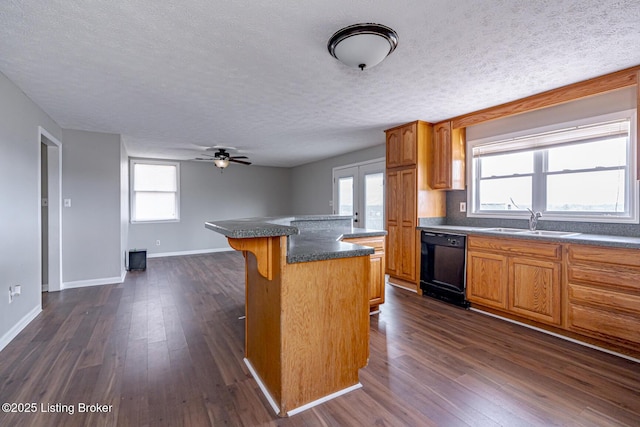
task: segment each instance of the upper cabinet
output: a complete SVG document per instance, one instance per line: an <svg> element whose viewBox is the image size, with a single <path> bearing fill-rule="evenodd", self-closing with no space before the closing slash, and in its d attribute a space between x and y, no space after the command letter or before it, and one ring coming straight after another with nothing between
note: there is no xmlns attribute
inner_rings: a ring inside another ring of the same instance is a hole
<svg viewBox="0 0 640 427"><path fill-rule="evenodd" d="M418 134L417 123L415 122L388 131L386 136L387 144L386 152L387 158L387 168L407 166L416 166L418 157L417 142Z"/></svg>
<svg viewBox="0 0 640 427"><path fill-rule="evenodd" d="M451 120L433 125L433 152L430 179L430 185L433 189L444 190L461 190L465 189L465 128L453 129Z"/></svg>

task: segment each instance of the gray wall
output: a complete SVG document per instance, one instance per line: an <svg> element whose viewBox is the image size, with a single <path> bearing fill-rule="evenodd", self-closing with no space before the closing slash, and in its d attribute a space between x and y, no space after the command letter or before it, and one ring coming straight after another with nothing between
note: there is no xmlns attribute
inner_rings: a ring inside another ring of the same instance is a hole
<svg viewBox="0 0 640 427"><path fill-rule="evenodd" d="M560 123L623 110L636 108L636 92L635 87L608 93L561 105L488 122L467 128L467 140L479 139L499 135L540 127L555 123ZM468 218L465 213L459 212L459 202L467 202L467 191L452 191L447 193L447 214L446 223L452 225L460 225L494 227L501 226L525 228L529 225L527 220L508 220L500 219ZM552 230L573 231L587 233L618 235L640 236L640 226L633 224L594 223L562 221L546 221L543 217L539 223L539 228Z"/></svg>
<svg viewBox="0 0 640 427"><path fill-rule="evenodd" d="M381 137L381 144L373 147L299 166L292 169L292 214L332 214L332 208L329 203L332 199L332 168L386 157L384 138L384 133Z"/></svg>
<svg viewBox="0 0 640 427"><path fill-rule="evenodd" d="M232 164L222 173L212 163L204 162L182 161L180 165L180 221L172 223L131 224L129 228L129 248L146 248L149 254L171 254L189 252L193 253L219 249L229 249L226 238L218 233L205 229L204 225L205 221L260 216L286 215L291 213L291 169L238 165ZM160 246L156 245L156 240L160 240Z"/></svg>
<svg viewBox="0 0 640 427"><path fill-rule="evenodd" d="M91 282L100 281L104 283L117 281L121 276L123 257L121 253L121 189L120 185L121 169L121 143L119 135L75 130L62 130L62 162L63 170L62 177L63 199L71 199L71 207L63 207L62 242L63 283L65 287Z"/></svg>
<svg viewBox="0 0 640 427"><path fill-rule="evenodd" d="M40 309L41 305L41 272L40 195L40 153L41 147L38 134L38 125L42 127L57 139L61 137L61 129L48 115L33 102L13 83L0 73L0 296L0 349L17 332L22 320ZM14 299L13 303L9 304L7 296L9 286L22 285L22 294Z"/></svg>
<svg viewBox="0 0 640 427"><path fill-rule="evenodd" d="M129 165L128 156L125 144L121 138L120 145L120 253L123 258L128 247L129 223ZM121 274L124 278L126 271L125 263L121 262Z"/></svg>

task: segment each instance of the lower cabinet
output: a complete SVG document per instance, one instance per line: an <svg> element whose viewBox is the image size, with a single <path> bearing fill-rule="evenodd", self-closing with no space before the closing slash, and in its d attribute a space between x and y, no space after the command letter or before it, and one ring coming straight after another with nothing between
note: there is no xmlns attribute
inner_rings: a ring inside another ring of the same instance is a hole
<svg viewBox="0 0 640 427"><path fill-rule="evenodd" d="M568 246L567 269L567 298L566 325L569 330L608 341L637 350L640 345L640 257L637 249L607 248L572 244Z"/></svg>
<svg viewBox="0 0 640 427"><path fill-rule="evenodd" d="M565 333L571 336L597 340L592 342L624 352L628 348L636 358L640 351L640 250L633 249L573 244L562 244L551 241L516 239L469 235L467 242L467 298L473 305L503 313L509 317L534 321L542 327L549 324L554 332Z"/></svg>
<svg viewBox="0 0 640 427"><path fill-rule="evenodd" d="M509 257L509 281L508 310L529 319L557 326L561 324L561 262L515 257Z"/></svg>
<svg viewBox="0 0 640 427"><path fill-rule="evenodd" d="M378 236L374 237L348 238L342 240L346 242L374 248L375 250L374 254L370 255L369 295L370 307L370 312L377 312L380 305L384 303L385 291L385 255L384 251L385 243L385 236Z"/></svg>
<svg viewBox="0 0 640 427"><path fill-rule="evenodd" d="M500 309L507 309L508 268L507 256L497 253L492 253L473 250L469 250L467 254L467 299L472 302L476 302L483 305Z"/></svg>
<svg viewBox="0 0 640 427"><path fill-rule="evenodd" d="M562 266L561 261L562 253L560 244L545 243L516 239L469 236L468 241L467 268L467 299L473 303L509 312L528 319L556 326L561 325L561 288Z"/></svg>

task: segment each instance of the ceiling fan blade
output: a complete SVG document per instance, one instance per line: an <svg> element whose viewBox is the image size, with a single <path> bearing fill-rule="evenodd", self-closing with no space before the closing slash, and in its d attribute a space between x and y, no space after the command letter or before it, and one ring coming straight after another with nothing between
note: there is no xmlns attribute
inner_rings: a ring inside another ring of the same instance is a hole
<svg viewBox="0 0 640 427"><path fill-rule="evenodd" d="M246 156L234 156L230 157L230 159L248 159L248 157Z"/></svg>
<svg viewBox="0 0 640 427"><path fill-rule="evenodd" d="M250 162L238 160L233 159L235 158L230 158L229 161L232 162L247 165L251 165L252 163Z"/></svg>
<svg viewBox="0 0 640 427"><path fill-rule="evenodd" d="M215 159L211 158L204 158L198 157L193 160L209 161L213 161Z"/></svg>

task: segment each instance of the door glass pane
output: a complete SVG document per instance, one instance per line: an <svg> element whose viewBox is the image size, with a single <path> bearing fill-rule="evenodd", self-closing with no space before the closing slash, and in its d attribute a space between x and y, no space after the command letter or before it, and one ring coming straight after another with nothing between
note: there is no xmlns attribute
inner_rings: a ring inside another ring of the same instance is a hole
<svg viewBox="0 0 640 427"><path fill-rule="evenodd" d="M341 177L338 181L338 215L353 215L354 210L353 209L354 200L353 193L353 185L354 177Z"/></svg>
<svg viewBox="0 0 640 427"><path fill-rule="evenodd" d="M365 174L364 193L365 191L365 220L364 227L372 229L384 229L384 216L383 218L384 207L383 173Z"/></svg>

